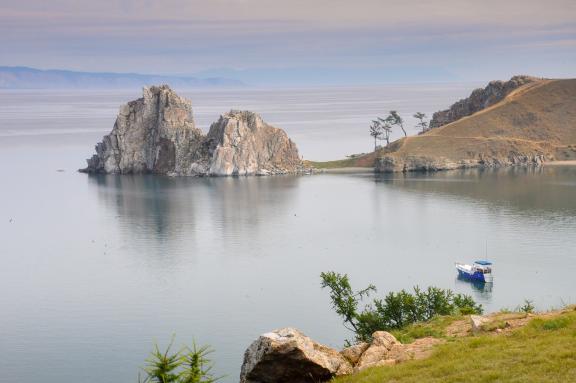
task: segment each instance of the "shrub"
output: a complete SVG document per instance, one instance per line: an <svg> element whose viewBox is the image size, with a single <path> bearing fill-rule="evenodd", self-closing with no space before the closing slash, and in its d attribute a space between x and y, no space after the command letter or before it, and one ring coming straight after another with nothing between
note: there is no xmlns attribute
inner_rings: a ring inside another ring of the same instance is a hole
<svg viewBox="0 0 576 383"><path fill-rule="evenodd" d="M422 291L418 286L413 288L414 293L410 293L404 290L397 292L390 292L382 299L375 299L360 310L359 308L363 300L376 290L375 286L371 285L362 290L354 291L351 286L347 275L333 272L321 272L322 288L329 288L333 307L338 315L343 318L344 326L355 333L355 341L370 341L373 331L400 329L413 323L428 321L438 315L465 314L482 314L482 306L476 303L470 296L459 294L454 294L451 290L432 287Z"/></svg>
<svg viewBox="0 0 576 383"><path fill-rule="evenodd" d="M146 361L146 365L143 369L146 375L144 381L138 380L143 383L213 383L221 378L214 378L211 373L212 365L210 361L207 357L212 351L208 346L197 347L194 342L192 348L185 348L172 353L173 339L164 352L161 352L156 344L154 350Z"/></svg>
<svg viewBox="0 0 576 383"><path fill-rule="evenodd" d="M524 305L520 306L519 309L520 312L523 312L527 314L532 313L534 312L535 306L531 303L534 303L531 301L526 299Z"/></svg>

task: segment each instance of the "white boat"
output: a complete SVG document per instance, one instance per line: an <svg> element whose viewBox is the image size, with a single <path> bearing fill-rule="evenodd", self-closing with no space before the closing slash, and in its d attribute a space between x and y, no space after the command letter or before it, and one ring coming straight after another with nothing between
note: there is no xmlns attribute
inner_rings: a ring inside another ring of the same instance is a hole
<svg viewBox="0 0 576 383"><path fill-rule="evenodd" d="M492 267L492 263L488 261L476 261L471 265L467 264L457 263L455 265L460 277L470 280L474 281L478 281L488 283L493 283Z"/></svg>

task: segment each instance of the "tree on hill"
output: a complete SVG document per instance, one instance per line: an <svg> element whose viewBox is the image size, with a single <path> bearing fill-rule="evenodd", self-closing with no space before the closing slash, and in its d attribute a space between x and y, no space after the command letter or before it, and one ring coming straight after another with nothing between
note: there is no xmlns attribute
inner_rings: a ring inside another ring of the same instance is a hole
<svg viewBox="0 0 576 383"><path fill-rule="evenodd" d="M392 125L398 125L401 129L405 137L407 136L406 130L405 129L403 125L403 120L400 116L397 111L393 110L389 112L389 116L385 119Z"/></svg>
<svg viewBox="0 0 576 383"><path fill-rule="evenodd" d="M423 134L427 129L428 131L428 122L424 119L426 119L426 115L424 113L418 112L416 113L412 116L420 121L415 125Z"/></svg>
<svg viewBox="0 0 576 383"><path fill-rule="evenodd" d="M392 129L391 123L386 119L381 119L383 118L378 117L383 134L384 140L386 140L386 146L388 146L390 142L390 136Z"/></svg>
<svg viewBox="0 0 576 383"><path fill-rule="evenodd" d="M377 149L377 140L381 139L381 138L384 133L384 132L381 125L379 121L375 120L373 120L369 128L370 136L374 138L374 151L378 150Z"/></svg>

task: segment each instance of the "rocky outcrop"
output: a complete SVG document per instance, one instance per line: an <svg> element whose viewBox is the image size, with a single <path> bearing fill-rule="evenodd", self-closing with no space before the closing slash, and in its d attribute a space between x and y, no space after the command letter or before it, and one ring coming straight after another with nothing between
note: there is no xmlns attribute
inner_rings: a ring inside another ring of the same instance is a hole
<svg viewBox="0 0 576 383"><path fill-rule="evenodd" d="M390 351L395 344L400 344L393 335L385 331L377 331L372 336L372 341L370 345L360 357L358 361L355 365L355 370L361 370L370 367L387 364L392 364L397 363L392 358L392 360L387 357Z"/></svg>
<svg viewBox="0 0 576 383"><path fill-rule="evenodd" d="M340 352L352 365L356 365L365 351L370 347L370 343L362 342L345 348Z"/></svg>
<svg viewBox="0 0 576 383"><path fill-rule="evenodd" d="M318 382L330 380L334 376L352 373L352 366L338 351L322 345L315 342L294 328L285 328L262 335L246 349L240 377L240 383L301 383Z"/></svg>
<svg viewBox="0 0 576 383"><path fill-rule="evenodd" d="M512 154L507 157L487 156L480 156L475 159L469 159L453 160L443 157L415 156L408 155L403 157L391 156L384 156L378 159L375 164L375 171L380 173L411 172L428 172L481 167L486 168L494 168L510 166L541 166L546 159L543 154Z"/></svg>
<svg viewBox="0 0 576 383"><path fill-rule="evenodd" d="M88 162L85 172L126 174L137 173L158 173L162 174L175 173L185 173L191 162L192 157L197 153L203 142L203 136L200 130L195 128L192 116L191 102L180 97L167 86L153 87L143 89L143 97L122 106L111 133L103 138L103 141L96 146L96 153Z"/></svg>
<svg viewBox="0 0 576 383"><path fill-rule="evenodd" d="M434 113L430 125L430 129L436 128L453 122L489 107L501 101L514 90L526 84L538 81L539 79L529 76L514 76L508 81L492 81L484 88L475 89L468 98L462 99L455 103L448 109Z"/></svg>
<svg viewBox="0 0 576 383"><path fill-rule="evenodd" d="M179 96L167 86L163 85L144 88L143 97L121 107L114 128L96 147L96 154L88 160L88 166L80 171L91 173L142 174L146 173L189 176L218 175L268 175L294 173L304 170L295 144L291 141L283 130L267 125L257 113L245 111L232 111L223 115L210 128L209 133L205 135L194 125L191 102Z"/></svg>
<svg viewBox="0 0 576 383"><path fill-rule="evenodd" d="M288 137L284 131L266 124L258 114L244 111L231 111L221 116L217 122L213 123L208 134L207 139L210 144L211 159L208 173L212 175L247 175L254 174L261 175L290 173L300 168L302 164L296 146Z"/></svg>
<svg viewBox="0 0 576 383"><path fill-rule="evenodd" d="M319 382L328 381L335 376L348 374L371 367L396 364L404 361L424 358L430 355L434 346L442 341L438 339L429 337L419 339L410 344L403 345L390 333L383 331L374 332L371 343L362 343L346 348L339 352L333 349L316 343L294 328L285 328L261 336L246 350L240 376L240 383L280 383L289 382L298 383Z"/></svg>

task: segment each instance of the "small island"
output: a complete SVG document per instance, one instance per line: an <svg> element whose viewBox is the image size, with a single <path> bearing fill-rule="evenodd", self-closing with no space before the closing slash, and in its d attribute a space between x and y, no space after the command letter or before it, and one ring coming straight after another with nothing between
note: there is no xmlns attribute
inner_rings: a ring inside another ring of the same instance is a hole
<svg viewBox="0 0 576 383"><path fill-rule="evenodd" d="M168 85L144 87L143 97L122 106L111 133L103 138L102 142L96 145L96 154L87 160L88 166L79 171L89 173L122 174L153 174L179 176L195 176L268 175L298 173L304 170L297 148L284 131L266 124L259 115L254 112L233 110L224 114L212 124L206 136L195 125L192 115L191 101L179 96Z"/></svg>

